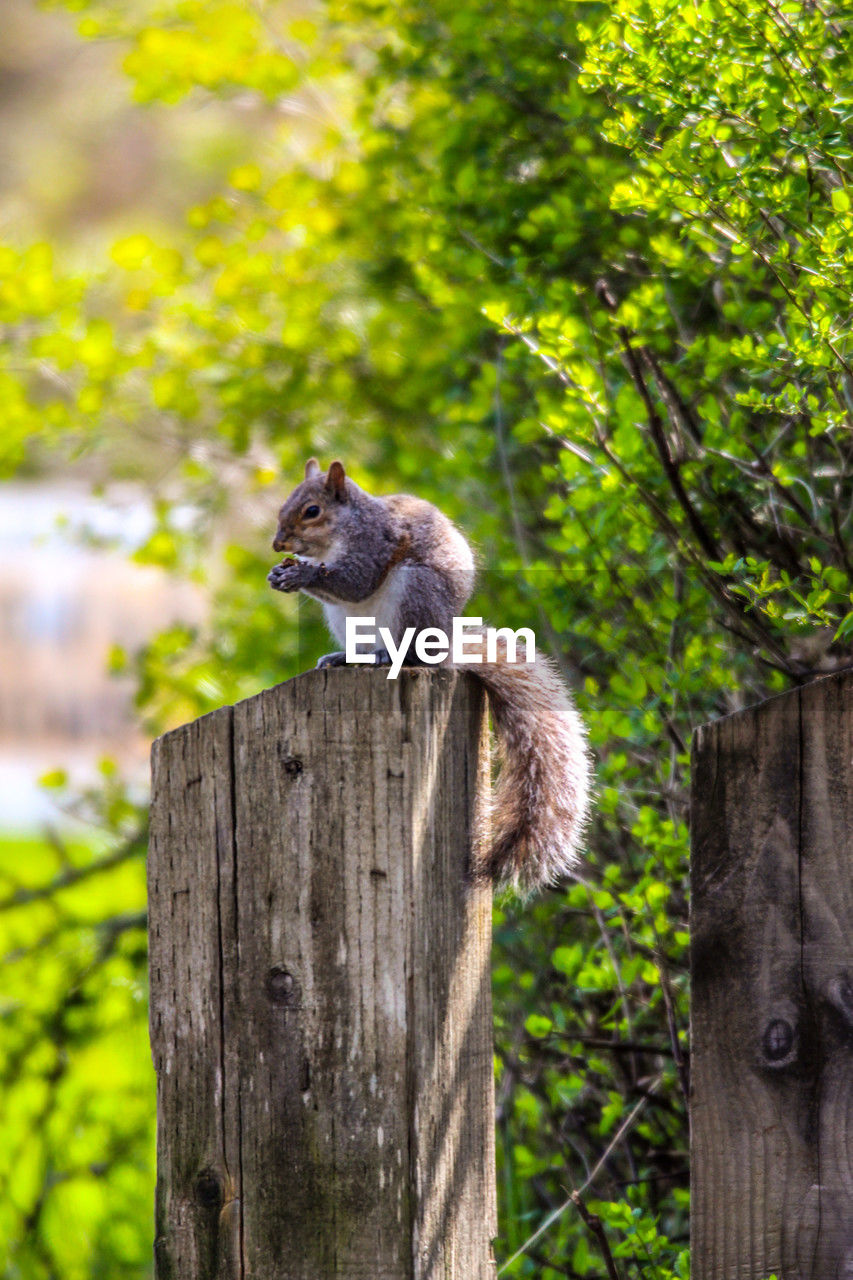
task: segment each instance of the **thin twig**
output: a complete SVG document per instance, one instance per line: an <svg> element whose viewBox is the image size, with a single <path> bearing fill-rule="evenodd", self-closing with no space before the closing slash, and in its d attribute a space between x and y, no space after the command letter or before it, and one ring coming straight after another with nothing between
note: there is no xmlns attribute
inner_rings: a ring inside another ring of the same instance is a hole
<svg viewBox="0 0 853 1280"><path fill-rule="evenodd" d="M82 866L70 868L55 877L47 883L33 888L21 888L0 900L0 912L9 910L51 897L56 893L102 872L107 871L142 853L143 846L139 840L132 840L108 856Z"/></svg>
<svg viewBox="0 0 853 1280"><path fill-rule="evenodd" d="M618 325L617 330L623 349L625 364L646 411L649 430L674 496L684 512L691 529L707 558L715 561L720 559L719 549L715 540L705 526L684 487L678 462L671 454L662 421L645 380L642 367L644 348L635 349L626 325ZM617 311L617 303L604 280L598 282L596 291L599 298L610 312Z"/></svg>
<svg viewBox="0 0 853 1280"><path fill-rule="evenodd" d="M620 1126L607 1148L581 1186L577 1191L582 1194L591 1185L622 1138L631 1128L647 1104L652 1091L648 1095L641 1098ZM573 1203L572 1195L569 1198L549 1214L541 1225L528 1239L498 1270L497 1275L501 1274L529 1249ZM653 1089L661 1082L659 1076Z"/></svg>
<svg viewBox="0 0 853 1280"><path fill-rule="evenodd" d="M678 1030L675 1012L675 1004L666 959L663 950L659 947L657 957L657 966L660 977L661 992L666 1013L667 1025L671 1043L673 1056L685 1104L689 1108L690 1100L690 1087L689 1064L678 1036Z"/></svg>
<svg viewBox="0 0 853 1280"><path fill-rule="evenodd" d="M620 1274L616 1266L604 1228L599 1216L589 1212L584 1203L579 1192L574 1191L571 1198L585 1224L596 1239L602 1254L608 1274L609 1280L621 1280Z"/></svg>

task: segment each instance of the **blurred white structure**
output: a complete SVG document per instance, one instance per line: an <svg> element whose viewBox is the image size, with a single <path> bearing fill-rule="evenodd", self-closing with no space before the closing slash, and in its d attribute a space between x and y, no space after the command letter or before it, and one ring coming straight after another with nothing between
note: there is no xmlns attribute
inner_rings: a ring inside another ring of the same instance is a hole
<svg viewBox="0 0 853 1280"><path fill-rule="evenodd" d="M82 491L16 484L0 486L0 830L21 830L57 815L36 781L43 772L60 766L81 782L94 773L98 758L107 753L144 778L149 745L133 722L131 680L109 675L107 667L111 646L117 644L133 652L149 636L175 620L199 621L203 611L198 594L156 570L132 564L126 551L141 542L152 523L151 511L137 493L117 491L101 503ZM115 539L123 549L108 550L80 545L74 532L84 526L99 538Z"/></svg>

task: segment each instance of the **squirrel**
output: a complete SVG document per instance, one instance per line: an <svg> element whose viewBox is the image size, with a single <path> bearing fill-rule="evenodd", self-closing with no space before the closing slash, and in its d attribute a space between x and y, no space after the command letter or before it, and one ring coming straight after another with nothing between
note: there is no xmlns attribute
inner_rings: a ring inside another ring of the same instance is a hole
<svg viewBox="0 0 853 1280"><path fill-rule="evenodd" d="M308 461L303 482L294 489L280 510L273 549L293 557L274 567L267 577L272 588L284 592L300 590L322 602L328 628L340 643L345 643L346 617L375 618L376 628L386 627L398 648L407 629L441 628L447 636L474 588L474 555L459 529L433 504L410 495L372 496L347 477L342 463L334 460L325 474L314 457ZM503 763L490 812L492 834L489 843L475 852L472 877L529 893L554 882L574 867L589 808L591 766L582 722L554 665L538 652L531 666L508 661L505 644L500 644L494 661L484 661L470 668L487 690ZM319 659L318 667L344 665L345 652L334 652ZM388 652L377 645L374 662L388 662Z"/></svg>

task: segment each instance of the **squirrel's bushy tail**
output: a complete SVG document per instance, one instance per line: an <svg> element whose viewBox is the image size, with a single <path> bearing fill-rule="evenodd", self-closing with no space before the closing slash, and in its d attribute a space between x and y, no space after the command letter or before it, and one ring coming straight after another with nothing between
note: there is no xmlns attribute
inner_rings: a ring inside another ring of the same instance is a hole
<svg viewBox="0 0 853 1280"><path fill-rule="evenodd" d="M591 767L582 721L553 662L538 652L534 664L507 663L504 645L499 645L496 662L484 662L474 669L487 689L503 763L489 811L491 833L476 857L475 874L527 893L553 882L575 866L590 803Z"/></svg>

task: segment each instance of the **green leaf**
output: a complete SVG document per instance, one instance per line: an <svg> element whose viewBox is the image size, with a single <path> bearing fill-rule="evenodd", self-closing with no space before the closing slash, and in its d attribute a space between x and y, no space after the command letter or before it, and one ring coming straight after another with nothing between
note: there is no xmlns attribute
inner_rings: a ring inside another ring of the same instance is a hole
<svg viewBox="0 0 853 1280"><path fill-rule="evenodd" d="M553 1028L553 1020L543 1015L535 1014L531 1014L525 1019L524 1026L529 1035L537 1038L541 1038L549 1035Z"/></svg>

